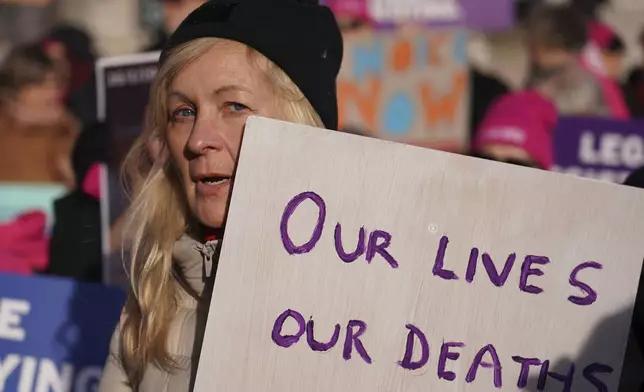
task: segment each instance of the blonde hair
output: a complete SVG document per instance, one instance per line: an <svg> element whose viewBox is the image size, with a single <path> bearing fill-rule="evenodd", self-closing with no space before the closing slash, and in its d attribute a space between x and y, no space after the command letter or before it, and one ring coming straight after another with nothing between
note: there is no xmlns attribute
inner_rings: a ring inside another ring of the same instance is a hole
<svg viewBox="0 0 644 392"><path fill-rule="evenodd" d="M129 212L127 232L131 238L131 289L124 310L124 316L121 328L121 359L133 387L139 386L148 363L170 372L177 367L167 349L167 342L170 323L176 312L179 289L174 281L172 253L174 244L189 228L190 216L185 198L179 186L180 180L173 169L170 159L156 159L147 147L149 141L156 138L161 142L161 155L165 156L165 132L168 121L166 102L169 89L175 77L189 64L193 62L223 40L215 38L200 38L177 47L162 65L152 86L146 128L128 153L123 168L123 173L128 183L128 191L134 195ZM266 80L273 89L283 111L283 119L292 122L322 127L322 121L309 102L298 88L282 70L257 51L247 47L249 59L262 70Z"/></svg>

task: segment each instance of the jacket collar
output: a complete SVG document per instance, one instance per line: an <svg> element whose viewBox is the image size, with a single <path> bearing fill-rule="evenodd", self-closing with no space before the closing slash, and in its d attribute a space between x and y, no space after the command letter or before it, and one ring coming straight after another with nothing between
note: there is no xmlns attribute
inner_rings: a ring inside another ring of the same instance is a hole
<svg viewBox="0 0 644 392"><path fill-rule="evenodd" d="M219 255L219 240L212 240L202 243L187 235L184 235L175 243L173 253L173 259L177 268L179 283L184 283L183 286L187 285L190 290L200 298L204 293L204 289L209 278L216 267Z"/></svg>

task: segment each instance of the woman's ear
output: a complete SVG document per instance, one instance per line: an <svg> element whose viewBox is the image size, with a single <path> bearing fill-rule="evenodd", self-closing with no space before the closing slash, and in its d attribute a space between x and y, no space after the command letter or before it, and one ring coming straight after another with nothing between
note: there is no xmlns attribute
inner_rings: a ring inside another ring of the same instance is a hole
<svg viewBox="0 0 644 392"><path fill-rule="evenodd" d="M147 152L151 159L151 164L156 165L158 164L163 165L168 157L167 150L164 144L161 139L158 135L152 135L146 143Z"/></svg>

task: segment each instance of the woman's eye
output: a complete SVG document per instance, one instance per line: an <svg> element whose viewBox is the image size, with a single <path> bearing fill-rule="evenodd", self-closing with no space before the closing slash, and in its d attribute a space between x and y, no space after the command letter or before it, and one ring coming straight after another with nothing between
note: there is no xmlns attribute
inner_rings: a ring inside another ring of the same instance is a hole
<svg viewBox="0 0 644 392"><path fill-rule="evenodd" d="M229 102L225 105L233 112L242 112L249 109L247 106L240 103L234 102Z"/></svg>
<svg viewBox="0 0 644 392"><path fill-rule="evenodd" d="M195 115L195 111L189 108L180 108L182 109L178 109L173 112L172 119L175 121L179 121L184 120L188 118L196 116Z"/></svg>

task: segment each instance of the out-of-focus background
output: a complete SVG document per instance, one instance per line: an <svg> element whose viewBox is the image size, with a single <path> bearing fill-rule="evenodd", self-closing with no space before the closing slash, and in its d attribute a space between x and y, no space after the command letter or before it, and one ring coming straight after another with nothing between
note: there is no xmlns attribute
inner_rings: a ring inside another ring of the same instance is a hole
<svg viewBox="0 0 644 392"><path fill-rule="evenodd" d="M28 42L39 37L56 23L69 22L85 29L93 37L98 55L112 56L136 52L159 39L155 30L162 24L163 14L159 0L68 0L32 1L6 0L0 6L0 53L6 53L11 43ZM518 88L526 77L528 58L521 27L515 24L512 28L489 31L472 31L468 54L473 63L500 76L512 87ZM644 2L637 0L614 0L606 1L588 0L588 3L606 3L599 10L601 19L614 28L627 45L621 70L625 76L629 69L640 62L642 53L638 38L642 31L644 16ZM516 0L517 8L526 7L539 2L533 0ZM550 3L565 3L566 1L554 0Z"/></svg>
<svg viewBox="0 0 644 392"><path fill-rule="evenodd" d="M167 37L202 0L0 0L0 370L0 392L41 390L72 391L94 390L107 352L107 344L128 287L128 240L124 225L129 199L119 171L126 153L143 128L150 86L155 76L157 59ZM336 15L345 37L345 54L338 82L340 131L413 144L491 160L644 188L644 0L325 0ZM637 302L620 391L644 391L642 361L644 311ZM598 341L614 327L613 320L597 327Z"/></svg>

